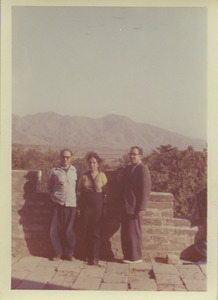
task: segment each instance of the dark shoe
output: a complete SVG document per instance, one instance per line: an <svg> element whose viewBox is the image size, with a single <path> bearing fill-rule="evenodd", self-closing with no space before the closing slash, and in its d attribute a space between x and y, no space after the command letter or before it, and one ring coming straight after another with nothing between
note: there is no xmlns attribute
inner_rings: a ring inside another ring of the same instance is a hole
<svg viewBox="0 0 218 300"><path fill-rule="evenodd" d="M98 259L94 259L93 261L93 265L99 265L99 260Z"/></svg>
<svg viewBox="0 0 218 300"><path fill-rule="evenodd" d="M88 261L88 265L90 265L99 266L100 268L99 260L97 259L89 259Z"/></svg>
<svg viewBox="0 0 218 300"><path fill-rule="evenodd" d="M70 261L76 260L74 259L76 258L72 255L66 255L65 258L65 260Z"/></svg>
<svg viewBox="0 0 218 300"><path fill-rule="evenodd" d="M51 258L52 261L56 261L60 260L62 255L57 255L59 256L55 256Z"/></svg>
<svg viewBox="0 0 218 300"><path fill-rule="evenodd" d="M90 265L94 265L94 260L92 259L88 259L88 263L86 264Z"/></svg>

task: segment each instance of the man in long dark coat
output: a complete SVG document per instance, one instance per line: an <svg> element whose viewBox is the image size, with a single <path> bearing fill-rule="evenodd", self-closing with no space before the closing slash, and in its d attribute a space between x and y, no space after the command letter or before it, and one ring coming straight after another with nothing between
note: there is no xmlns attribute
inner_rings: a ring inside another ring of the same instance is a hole
<svg viewBox="0 0 218 300"><path fill-rule="evenodd" d="M123 263L142 262L142 242L141 223L141 219L145 212L147 202L148 202L151 189L151 179L149 170L147 166L143 164L142 160L143 153L141 147L135 146L131 147L129 155L130 157L131 165L127 166L124 177L123 209L122 213L121 234L121 241L124 258Z"/></svg>

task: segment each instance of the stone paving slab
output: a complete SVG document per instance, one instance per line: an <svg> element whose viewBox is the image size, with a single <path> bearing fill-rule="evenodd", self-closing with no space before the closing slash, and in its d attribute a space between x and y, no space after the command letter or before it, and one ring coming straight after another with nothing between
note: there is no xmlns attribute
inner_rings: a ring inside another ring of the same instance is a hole
<svg viewBox="0 0 218 300"><path fill-rule="evenodd" d="M41 261L44 259L40 257L31 256L27 256L29 257L24 257L22 258L17 262L13 265L13 270L30 270L30 271L34 269L40 262Z"/></svg>
<svg viewBox="0 0 218 300"><path fill-rule="evenodd" d="M83 269L79 275L79 277L88 278L88 280L91 276L92 278L94 277L98 278L99 276L101 279L105 272L105 267L92 266L88 266L84 269Z"/></svg>
<svg viewBox="0 0 218 300"><path fill-rule="evenodd" d="M44 259L40 261L37 266L42 267L44 267L51 268L49 267L53 268L55 267L56 268L60 266L63 262L63 260L56 261L52 261L47 259Z"/></svg>
<svg viewBox="0 0 218 300"><path fill-rule="evenodd" d="M182 265L177 267L183 279L188 280L205 280L206 278L200 267L197 265Z"/></svg>
<svg viewBox="0 0 218 300"><path fill-rule="evenodd" d="M132 270L137 270L141 271L146 270L151 270L152 268L152 263L143 262L141 263L133 263L129 265L129 269Z"/></svg>
<svg viewBox="0 0 218 300"><path fill-rule="evenodd" d="M106 270L106 272L109 272L123 274L121 273L125 274L128 273L129 269L129 264L118 263L112 262L108 262Z"/></svg>
<svg viewBox="0 0 218 300"><path fill-rule="evenodd" d="M64 261L58 265L57 269L61 271L61 270L68 271L73 271L79 273L83 268L85 263L84 262L75 260L76 261Z"/></svg>
<svg viewBox="0 0 218 300"><path fill-rule="evenodd" d="M46 258L36 257L25 257L16 262L12 266L12 274L11 289L19 289L37 290L41 289L48 290L86 290L137 291L206 291L207 285L206 271L207 269L206 265L180 265L175 265L158 262L149 263L145 262L137 264L124 264L120 261L116 262L112 262L100 261L101 267L97 266L90 266L82 260L75 260L71 262L62 260L56 261L50 261Z"/></svg>
<svg viewBox="0 0 218 300"><path fill-rule="evenodd" d="M153 271L155 275L158 274L164 274L179 275L179 273L176 267L173 265L161 263L155 263L157 262L153 263Z"/></svg>
<svg viewBox="0 0 218 300"><path fill-rule="evenodd" d="M203 292L207 290L206 281L204 280L186 280L185 278L184 282L188 290L188 291L199 292Z"/></svg>
<svg viewBox="0 0 218 300"><path fill-rule="evenodd" d="M157 286L155 282L155 280L147 278L142 278L138 279L134 279L129 282L129 286L130 290L135 291L155 291L157 290Z"/></svg>
<svg viewBox="0 0 218 300"><path fill-rule="evenodd" d="M100 277L96 278L91 278L91 277L87 280L84 279L84 277L78 277L74 284L72 285L72 289L75 290L99 290L101 282L101 278Z"/></svg>
<svg viewBox="0 0 218 300"><path fill-rule="evenodd" d="M60 289L71 289L73 284L76 280L78 275L72 272L66 271L59 271L57 272L56 272L51 280L47 283L46 288L47 289L57 289L57 287L60 287Z"/></svg>
<svg viewBox="0 0 218 300"><path fill-rule="evenodd" d="M53 276L55 271L55 269L49 268L39 267L41 268L38 268L29 274L27 280L33 282L42 282L42 284L46 284ZM24 285L22 281L21 285L19 285L19 288L23 286Z"/></svg>
<svg viewBox="0 0 218 300"><path fill-rule="evenodd" d="M103 282L106 283L127 283L127 276L123 275L125 274L111 273L105 273L103 277Z"/></svg>
<svg viewBox="0 0 218 300"><path fill-rule="evenodd" d="M182 282L179 275L177 276L178 275L168 274L155 274L155 278L157 285L182 285Z"/></svg>
<svg viewBox="0 0 218 300"><path fill-rule="evenodd" d="M187 290L185 286L183 284L179 285L169 285L162 284L158 285L158 291L180 291L187 292Z"/></svg>

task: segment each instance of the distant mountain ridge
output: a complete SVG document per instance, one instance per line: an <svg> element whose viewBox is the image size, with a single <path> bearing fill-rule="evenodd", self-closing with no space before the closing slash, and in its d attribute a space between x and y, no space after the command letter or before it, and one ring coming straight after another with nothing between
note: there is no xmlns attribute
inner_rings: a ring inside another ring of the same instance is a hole
<svg viewBox="0 0 218 300"><path fill-rule="evenodd" d="M139 145L148 153L153 149L162 145L170 144L181 149L185 149L190 145L196 150L202 151L206 146L206 141L199 139L194 139L144 123L138 123L127 117L113 114L97 119L80 116L61 115L53 112L46 112L44 113L39 113L22 117L15 115L12 116L12 140L13 144L35 145L60 148L65 147L89 149L99 149L103 148L114 149L127 149L134 145Z"/></svg>

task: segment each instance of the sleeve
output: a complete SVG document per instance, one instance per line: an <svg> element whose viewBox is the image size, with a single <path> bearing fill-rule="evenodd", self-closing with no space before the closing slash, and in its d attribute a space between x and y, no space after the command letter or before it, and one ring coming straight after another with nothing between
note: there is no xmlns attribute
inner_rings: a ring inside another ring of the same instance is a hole
<svg viewBox="0 0 218 300"><path fill-rule="evenodd" d="M107 203L108 186L108 180L105 174L106 173L102 173L102 180L103 184L102 189L103 199L103 203Z"/></svg>
<svg viewBox="0 0 218 300"><path fill-rule="evenodd" d="M53 169L51 169L48 175L47 182L47 188L49 195L52 195L53 191L54 182L54 178Z"/></svg>
<svg viewBox="0 0 218 300"><path fill-rule="evenodd" d="M144 211L146 208L147 203L148 203L151 190L151 179L150 172L147 166L145 164L142 169L141 167L141 199L139 207L139 211Z"/></svg>
<svg viewBox="0 0 218 300"><path fill-rule="evenodd" d="M83 175L80 177L79 177L77 185L77 192L80 194L82 191L82 185L83 179Z"/></svg>

